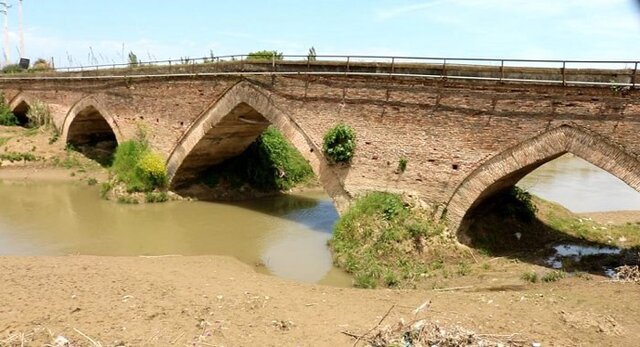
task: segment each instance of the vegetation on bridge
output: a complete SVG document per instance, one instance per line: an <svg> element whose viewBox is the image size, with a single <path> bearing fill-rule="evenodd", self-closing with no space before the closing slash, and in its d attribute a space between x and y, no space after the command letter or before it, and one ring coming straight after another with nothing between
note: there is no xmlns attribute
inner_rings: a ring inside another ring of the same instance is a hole
<svg viewBox="0 0 640 347"><path fill-rule="evenodd" d="M204 183L210 187L214 187L220 184L238 189L248 184L251 188L264 192L286 191L299 184L311 181L315 177L309 164L299 151L289 143L283 135L275 128L270 127L240 155L230 159L208 170L204 175Z"/></svg>
<svg viewBox="0 0 640 347"><path fill-rule="evenodd" d="M337 163L346 163L350 162L354 154L356 147L356 139L355 130L351 127L345 124L339 124L328 130L323 139L323 151L331 160Z"/></svg>
<svg viewBox="0 0 640 347"><path fill-rule="evenodd" d="M273 50L263 50L259 51L251 52L247 55L246 60L253 61L272 61L273 59L278 60L282 60L283 58L283 53Z"/></svg>
<svg viewBox="0 0 640 347"><path fill-rule="evenodd" d="M356 287L373 288L380 284L391 286L405 285L414 281L430 270L424 256L423 251L427 244L444 241L444 225L434 221L429 212L411 204L398 195L381 192L373 192L360 198L339 220L334 229L334 235L331 244L336 264L354 275Z"/></svg>

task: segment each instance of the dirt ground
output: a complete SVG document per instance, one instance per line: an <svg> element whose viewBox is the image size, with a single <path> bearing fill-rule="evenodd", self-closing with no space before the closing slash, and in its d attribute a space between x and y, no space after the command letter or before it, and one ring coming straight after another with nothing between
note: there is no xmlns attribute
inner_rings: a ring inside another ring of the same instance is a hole
<svg viewBox="0 0 640 347"><path fill-rule="evenodd" d="M640 211L613 211L611 212L600 212L580 213L580 215L585 217L590 218L599 223L604 224L623 224L629 222L636 223L640 222Z"/></svg>
<svg viewBox="0 0 640 347"><path fill-rule="evenodd" d="M640 336L640 286L632 283L613 283L600 276L568 278L555 283L528 284L514 276L507 276L509 269L464 277L451 283L455 289L431 290L370 290L338 288L301 284L257 273L250 267L234 259L214 256L198 257L111 257L68 256L64 257L0 257L0 346L40 346L51 343L60 336L70 341L73 346L328 346L350 346L355 340L342 332L359 335L375 327L385 313L394 306L380 326L414 318L411 311L429 299L431 303L423 317L445 324L459 325L479 333L510 336L528 346L533 342L541 342L543 346L637 346Z"/></svg>

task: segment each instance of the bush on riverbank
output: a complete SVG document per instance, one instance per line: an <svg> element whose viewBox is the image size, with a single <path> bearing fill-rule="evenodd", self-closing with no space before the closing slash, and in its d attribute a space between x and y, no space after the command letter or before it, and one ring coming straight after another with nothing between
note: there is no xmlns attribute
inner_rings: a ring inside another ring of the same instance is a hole
<svg viewBox="0 0 640 347"><path fill-rule="evenodd" d="M5 126L13 126L18 125L18 120L17 118L12 112L8 105L6 104L5 99L3 94L0 94L0 125Z"/></svg>
<svg viewBox="0 0 640 347"><path fill-rule="evenodd" d="M243 153L222 163L208 170L204 175L203 182L210 187L214 187L222 183L236 189L247 185L261 192L286 191L301 183L309 182L315 176L309 164L299 151L289 143L277 129L269 127Z"/></svg>
<svg viewBox="0 0 640 347"><path fill-rule="evenodd" d="M444 235L444 226L434 221L429 212L410 205L399 195L381 192L372 192L360 198L339 220L334 229L334 235L330 243L336 264L354 275L357 287L373 288L382 283L387 286L398 286L414 280L429 270L424 260L423 253L427 244Z"/></svg>
<svg viewBox="0 0 640 347"><path fill-rule="evenodd" d="M158 189L166 189L167 183L166 169L164 161L162 157L151 150L145 141L135 140L130 140L119 145L115 152L112 170L115 176L116 181L124 184L128 193L139 192L149 192Z"/></svg>

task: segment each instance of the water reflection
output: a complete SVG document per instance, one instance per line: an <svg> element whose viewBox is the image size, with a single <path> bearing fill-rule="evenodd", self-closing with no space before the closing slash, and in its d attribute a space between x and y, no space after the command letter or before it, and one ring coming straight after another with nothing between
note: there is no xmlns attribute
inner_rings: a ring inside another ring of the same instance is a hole
<svg viewBox="0 0 640 347"><path fill-rule="evenodd" d="M235 257L248 264L265 264L267 272L295 280L350 286L350 278L332 266L331 254L326 244L338 215L327 195L317 193L294 196L285 196L234 204L199 202L175 202L153 205L123 205L98 199L97 189L79 184L20 182L0 181L0 193L3 197L3 207L0 211L0 255L51 255L80 254L113 256L178 254L185 255L226 255Z"/></svg>
<svg viewBox="0 0 640 347"><path fill-rule="evenodd" d="M616 177L582 159L571 154L567 154L542 166L521 180L518 185L528 190L532 193L542 198L556 202L575 212L586 212L632 210L640 210L640 194Z"/></svg>

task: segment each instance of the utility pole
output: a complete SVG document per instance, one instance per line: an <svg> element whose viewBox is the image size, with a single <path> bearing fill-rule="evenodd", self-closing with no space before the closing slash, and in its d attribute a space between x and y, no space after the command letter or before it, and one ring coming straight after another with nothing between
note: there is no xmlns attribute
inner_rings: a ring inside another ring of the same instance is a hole
<svg viewBox="0 0 640 347"><path fill-rule="evenodd" d="M0 12L2 12L4 19L4 32L3 30L4 44L3 50L4 58L4 64L7 65L10 63L10 59L9 36L8 13L9 6L7 1L0 1Z"/></svg>
<svg viewBox="0 0 640 347"><path fill-rule="evenodd" d="M19 0L19 30L20 50L20 58L22 58L26 57L24 41L23 14L23 0Z"/></svg>

